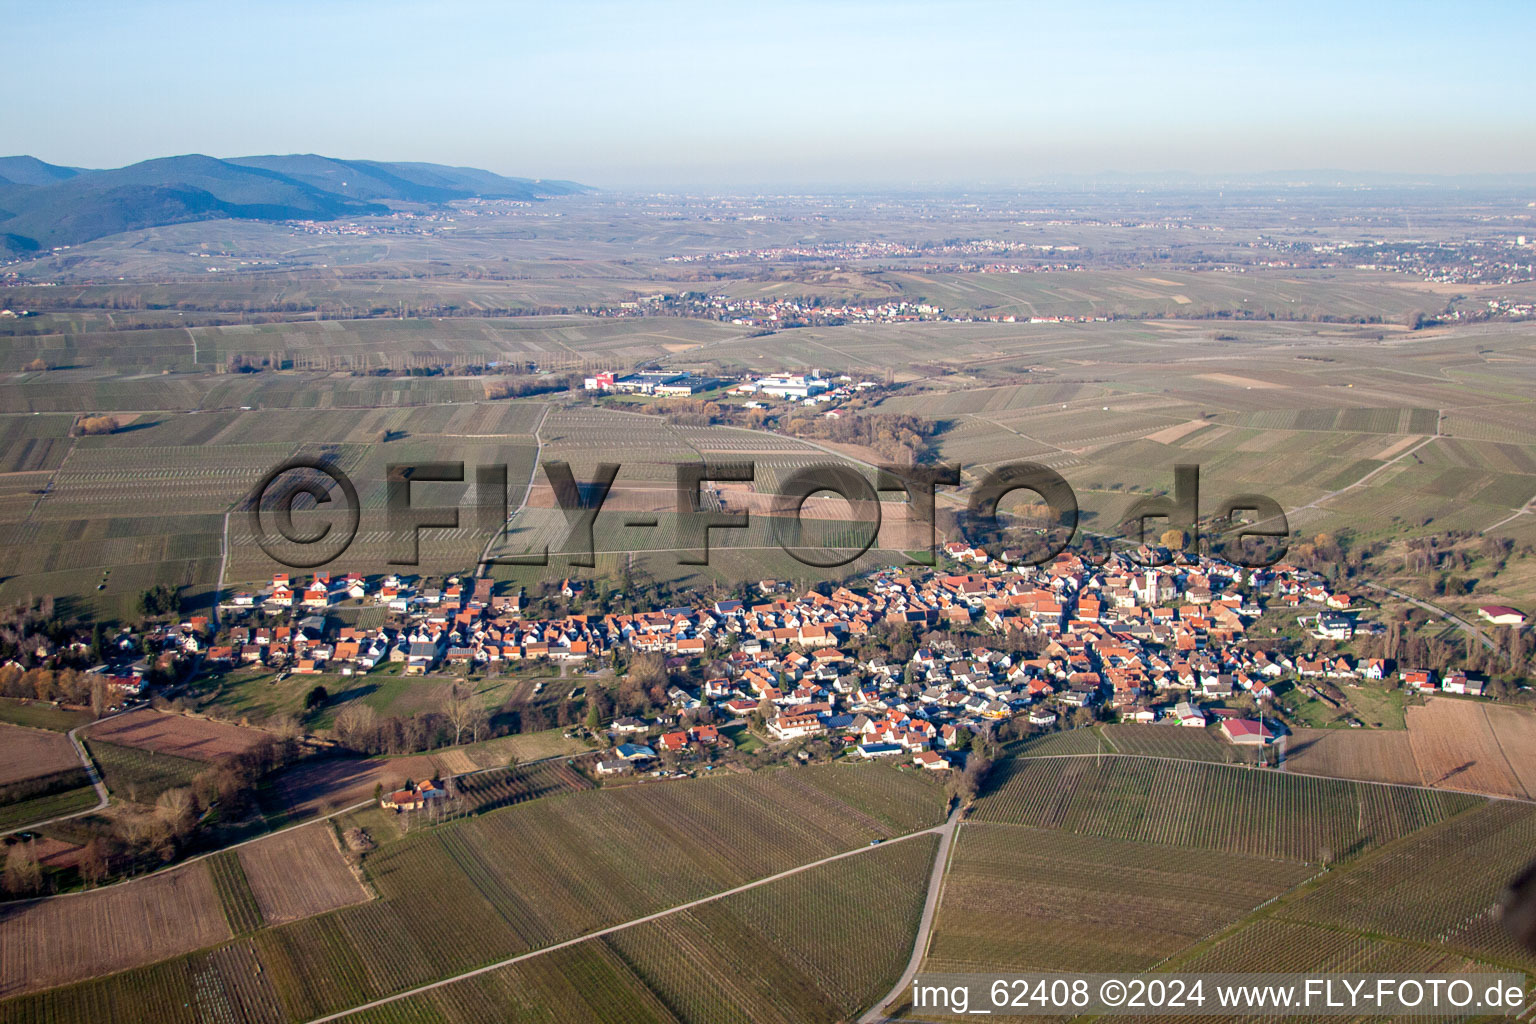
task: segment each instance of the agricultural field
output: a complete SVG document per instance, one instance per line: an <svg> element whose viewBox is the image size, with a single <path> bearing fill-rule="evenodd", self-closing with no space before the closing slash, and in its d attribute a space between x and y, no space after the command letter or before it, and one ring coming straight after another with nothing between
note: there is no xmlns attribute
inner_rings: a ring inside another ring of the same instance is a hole
<svg viewBox="0 0 1536 1024"><path fill-rule="evenodd" d="M377 785L391 791L407 782L451 774L460 776L461 789L475 793L476 808L500 805L564 790L589 788L590 784L582 775L562 765L530 764L526 762L567 754L584 754L589 749L578 741L565 740L558 729L539 733L517 734L466 746L444 748L419 755L365 758L327 758L304 761L274 776L270 794L263 798L270 812L296 819L326 813L370 800ZM514 754L523 765L509 776L504 767ZM501 771L486 771L500 765Z"/></svg>
<svg viewBox="0 0 1536 1024"><path fill-rule="evenodd" d="M198 774L208 769L206 762L100 741L86 741L87 749L109 790L115 797L137 803L151 804L167 789L189 786Z"/></svg>
<svg viewBox="0 0 1536 1024"><path fill-rule="evenodd" d="M570 461L581 478L605 460L625 466L598 527L599 575L613 575L617 559L650 552L656 577L699 584L743 572L771 575L784 558L764 516L747 531L716 530L710 540L730 566L680 572L671 485L675 464L711 458L756 458L761 493L798 464L834 458L805 442L763 431L680 424L557 392L527 400L489 399L495 377L370 377L334 369L476 348L553 365L616 365L607 355L647 351L663 365L704 370L839 368L901 385L876 409L937 420L934 456L961 462L971 483L984 467L1027 458L1059 470L1076 489L1089 528L1115 523L1138 495L1167 489L1174 463L1197 462L1211 498L1259 490L1282 502L1299 531L1351 531L1363 540L1391 540L1418 530L1483 529L1520 541L1536 540L1536 518L1520 511L1536 494L1536 433L1513 428L1536 411L1520 381L1524 336L1507 326L1410 332L1390 326L1272 322L1209 327L1187 319L1075 324L924 323L817 327L750 339L737 327L685 319L619 321L521 317L508 320L333 321L133 331L137 359L183 361L208 372L241 353L299 360L300 369L250 374L206 372L126 378L111 365L16 375L0 383L0 464L13 470L0 494L1 556L17 570L0 584L0 602L47 592L109 618L131 619L139 591L160 583L174 585L195 606L210 602L224 555L226 588L250 587L278 568L259 548L244 511L249 492L266 470L296 455L325 457L359 481L362 525L340 568L383 572L402 541L383 522L384 465L421 459L507 465L509 510L518 508L539 441L543 457ZM467 570L491 538L474 520L475 488L467 484L421 484L423 504L460 508L460 526L421 533L421 567L438 573ZM497 553L559 550L567 531L540 473ZM810 545L840 551L861 531L847 523L812 520ZM124 428L109 436L70 437L75 415L116 413ZM912 544L892 502L878 549L887 562ZM1040 287L1039 275L965 275L990 287ZM660 512L658 528L626 528L630 511ZM1157 286L1112 276L1114 289L1161 294ZM117 332L67 337L103 350ZM497 567L498 579L534 580L535 570ZM1191 375L1185 361L1198 349L1202 372ZM1382 295L1403 300L1412 293L1392 285Z"/></svg>
<svg viewBox="0 0 1536 1024"><path fill-rule="evenodd" d="M1336 778L1409 785L1423 785L1408 732L1395 730L1297 729L1285 738L1285 764L1288 771Z"/></svg>
<svg viewBox="0 0 1536 1024"><path fill-rule="evenodd" d="M1142 723L1102 727L1111 749L1120 753L1185 760L1253 764L1257 755L1255 751L1239 748L1223 740L1211 730L1187 728L1156 723Z"/></svg>
<svg viewBox="0 0 1536 1024"><path fill-rule="evenodd" d="M29 728L65 732L92 721L93 717L89 712L71 710L43 702L0 698L0 722Z"/></svg>
<svg viewBox="0 0 1536 1024"><path fill-rule="evenodd" d="M1424 706L1408 708L1408 737L1423 784L1441 788L1531 799L1532 795L1524 783L1536 779L1536 728L1531 711L1489 707L1481 701L1437 697L1429 700Z"/></svg>
<svg viewBox="0 0 1536 1024"><path fill-rule="evenodd" d="M1497 440L1466 437L1455 416L1477 413L1490 425L1528 420L1536 407L1499 377L1526 344L1516 327L1407 333L1391 328L1288 324L1236 325L1220 332L1185 320L1101 325L1020 325L998 344L996 358L960 360L969 331L1000 332L1002 327L957 324L949 351L921 346L913 353L958 371L911 382L879 408L939 419L938 452L971 468L1027 458L1063 472L1092 520L1115 523L1134 495L1167 489L1174 463L1198 463L1204 491L1213 496L1261 490L1292 511L1292 525L1308 532L1348 529L1363 536L1388 538L1435 523L1436 529L1488 529L1529 540L1529 518L1515 514L1536 494L1536 454L1529 436L1507 435ZM1438 383L1407 370L1404 363L1444 373ZM1192 375L1184 362L1197 347L1202 371ZM910 325L912 334L936 333L935 325Z"/></svg>
<svg viewBox="0 0 1536 1024"><path fill-rule="evenodd" d="M1467 956L1448 947L1395 941L1378 935L1300 924L1274 917L1262 917L1251 924L1223 938L1208 949L1178 963L1175 969L1193 972L1247 972L1262 964L1265 971L1381 973L1418 975L1500 970L1500 965Z"/></svg>
<svg viewBox="0 0 1536 1024"><path fill-rule="evenodd" d="M457 790L471 813L478 813L558 793L590 789L594 786L586 777L564 762L544 762L514 769L504 767L479 771L456 779Z"/></svg>
<svg viewBox="0 0 1536 1024"><path fill-rule="evenodd" d="M906 794L901 807L910 821L915 812L934 825L942 807L937 785L908 773L835 766L604 790L530 802L392 843L367 859L370 877L396 920L445 966L502 950L509 955L728 888L900 832L881 820L893 792ZM426 907L410 898L430 875L453 904L452 911ZM442 933L444 916L472 929L478 937L474 950ZM519 852L513 861L503 853L511 848ZM752 838L774 835L772 844ZM826 790L842 789L841 799Z"/></svg>
<svg viewBox="0 0 1536 1024"><path fill-rule="evenodd" d="M238 854L234 851L226 850L210 856L206 862L232 935L240 935L253 931L264 924L263 914Z"/></svg>
<svg viewBox="0 0 1536 1024"><path fill-rule="evenodd" d="M228 755L242 753L269 739L269 734L259 730L144 708L109 718L92 727L86 735L91 740L194 760L211 762Z"/></svg>
<svg viewBox="0 0 1536 1024"><path fill-rule="evenodd" d="M467 745L457 749L468 763L468 767L458 767L451 759L445 760L449 770L461 772L505 765L511 756L524 763L550 757L585 753L588 749L582 741L566 738L562 729L554 728L540 732L519 733ZM449 758L451 752L444 751L445 759Z"/></svg>
<svg viewBox="0 0 1536 1024"><path fill-rule="evenodd" d="M1349 858L1305 862L1276 850L1239 852L1239 844L1197 841L1169 845L1166 837L1109 835L1083 817L1046 829L998 822L993 792L959 828L923 970L978 973L1031 970L1094 971L1267 971L1424 973L1536 968L1536 959L1517 946L1497 918L1501 892L1536 844L1536 810L1526 804L1427 793L1433 803L1450 796L1441 814L1409 815L1377 845ZM1192 764L1190 770L1274 782L1315 800L1312 817L1293 823L1257 790L1241 798L1257 807L1252 827L1337 829L1346 808L1306 779ZM1126 790L1101 777L1089 786L1085 800L1100 801L1101 822L1126 805ZM1021 784L1060 805L1056 792L1065 780L1032 775ZM1423 792L1388 786L1346 785L1361 798L1375 791L1414 795ZM1357 802L1348 817L1370 825L1375 801ZM1215 807L1200 829L1221 833L1223 813ZM907 998L891 1007L897 1020L912 1016ZM1033 763L1060 766L1093 759L1073 758ZM1011 774L1001 791L1021 786Z"/></svg>
<svg viewBox="0 0 1536 1024"><path fill-rule="evenodd" d="M932 842L920 838L865 851L870 842L938 824L945 802L939 783L916 772L879 765L833 765L572 793L532 801L385 841L363 859L368 881L381 898L252 932L229 945L28 999L0 1003L0 1021L37 1020L82 1004L96 1007L93 1022L133 1021L147 989L196 1006L188 994L222 957L244 963L257 977L206 982L234 1022L308 1019L723 891L845 851L852 871L871 856L923 878L931 866ZM825 920L831 943L862 928L883 945L887 927L907 936L921 899L920 886L893 888L878 876L849 886L873 886L878 896L848 904L854 922ZM230 920L249 923L250 910L226 864L215 873L200 862L150 881L196 871L209 921L219 934L168 952L186 952L230 938ZM910 945L888 951L887 960L825 965L817 983L834 1000L868 999L899 970ZM755 901L751 913L764 920L774 943L797 942L802 930ZM282 835L241 848L238 860L263 916L273 911L260 900L262 866L253 867L249 851ZM81 896L42 901L47 907L124 892L148 882L133 882ZM911 907L888 917L897 898ZM70 980L57 974L40 985Z"/></svg>
<svg viewBox="0 0 1536 1024"><path fill-rule="evenodd" d="M1536 846L1536 806L1496 800L1481 808L1415 834L1366 858L1354 869L1330 879L1307 896L1278 910L1277 916L1297 922L1387 936L1462 953L1527 971L1536 969L1536 957L1519 948L1498 919L1502 891Z"/></svg>
<svg viewBox="0 0 1536 1024"><path fill-rule="evenodd" d="M1111 838L1184 846L1317 864L1343 861L1477 805L1480 800L1472 795L1302 777L1245 767L1109 756L1102 758L1015 758L994 769L999 773L973 814L974 820L1056 829Z"/></svg>
<svg viewBox="0 0 1536 1024"><path fill-rule="evenodd" d="M227 940L231 936L211 874L202 862L138 880L114 885L97 891L4 905L0 921L0 947L5 967L0 973L0 995L12 995L148 963Z"/></svg>
<svg viewBox="0 0 1536 1024"><path fill-rule="evenodd" d="M66 737L56 732L0 723L0 786L80 767L80 761L73 746Z"/></svg>
<svg viewBox="0 0 1536 1024"><path fill-rule="evenodd" d="M1012 825L968 823L959 829L924 970L960 973L1001 969L1020 970L1107 971L1144 969L1176 950L1236 921L1255 907L1315 875L1315 866L1223 851L1146 843ZM1114 898L1104 899L1106 880L1113 878Z"/></svg>
<svg viewBox="0 0 1536 1024"><path fill-rule="evenodd" d="M621 367L745 335L743 328L697 320L619 320L574 316L519 316L514 318L430 319L343 319L303 322L199 326L135 330L129 336L134 344L123 345L123 332L97 330L9 338L2 369L15 371L39 357L77 372L106 370L124 374L165 369L223 375L231 358L240 357L315 372L329 371L337 381L361 381L360 386L381 387L370 378L350 378L352 372L430 365L482 365L488 363L534 363L547 370ZM399 389L402 380L388 377L382 387ZM229 375L248 392L251 385L236 374ZM508 305L523 304L508 295Z"/></svg>
<svg viewBox="0 0 1536 1024"><path fill-rule="evenodd" d="M1008 753L1020 756L1054 756L1088 754L1113 753L1114 749L1107 740L1101 727L1077 728L1045 733L1014 742L1008 746Z"/></svg>
<svg viewBox="0 0 1536 1024"><path fill-rule="evenodd" d="M798 1024L849 1020L890 988L904 966L922 905L923 889L938 839L921 837L873 850L550 953L537 955L500 970L343 1018L349 1024L390 1024L428 1019L467 1024L548 1019L674 1022L680 1024L735 1022Z"/></svg>
<svg viewBox="0 0 1536 1024"><path fill-rule="evenodd" d="M280 773L272 779L271 804L295 819L336 810L372 799L376 785L393 790L408 781L441 776L440 763L432 754L392 758L329 758L305 761Z"/></svg>
<svg viewBox="0 0 1536 1024"><path fill-rule="evenodd" d="M369 896L347 865L338 847L329 823L321 822L283 832L240 848L237 859L263 919L269 925L285 923L365 901Z"/></svg>
<svg viewBox="0 0 1536 1024"><path fill-rule="evenodd" d="M6 831L33 823L67 815L93 808L98 803L98 796L94 788L86 783L78 787L0 805L0 831Z"/></svg>

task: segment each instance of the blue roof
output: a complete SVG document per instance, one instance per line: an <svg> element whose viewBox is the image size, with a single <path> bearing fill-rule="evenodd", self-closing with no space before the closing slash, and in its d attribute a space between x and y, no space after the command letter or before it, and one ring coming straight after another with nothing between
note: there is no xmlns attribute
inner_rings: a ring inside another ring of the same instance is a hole
<svg viewBox="0 0 1536 1024"><path fill-rule="evenodd" d="M859 745L858 750L863 754L869 755L893 753L898 752L903 749L899 745L886 743L875 743L873 744L863 744Z"/></svg>
<svg viewBox="0 0 1536 1024"><path fill-rule="evenodd" d="M631 759L641 757L655 757L654 753L649 747L636 744L621 744L616 749L619 755L627 759Z"/></svg>

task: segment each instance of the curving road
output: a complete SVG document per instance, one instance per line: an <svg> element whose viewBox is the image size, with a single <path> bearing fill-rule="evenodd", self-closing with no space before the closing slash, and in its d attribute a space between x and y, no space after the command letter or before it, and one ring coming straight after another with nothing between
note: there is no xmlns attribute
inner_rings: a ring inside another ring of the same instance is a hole
<svg viewBox="0 0 1536 1024"><path fill-rule="evenodd" d="M476 578L484 578L488 575L490 552L497 542L505 538L509 527L518 514L527 506L541 462L543 446L541 430L552 406L545 403L539 420L532 433L536 443L535 455L522 498L516 508L511 510L500 531L493 532L482 551L475 573Z"/></svg>
<svg viewBox="0 0 1536 1024"><path fill-rule="evenodd" d="M1471 622L1455 614L1428 602L1419 599L1407 593L1374 582L1362 582L1365 587L1386 593L1426 611L1441 617L1459 629L1472 635L1488 650L1497 652L1497 647L1494 641Z"/></svg>
<svg viewBox="0 0 1536 1024"><path fill-rule="evenodd" d="M95 766L76 734L81 730L88 728L111 716L105 717L76 727L68 731L67 736L81 761L91 784L98 796L98 803L90 808L30 823L0 832L1 837L21 832L30 831L55 823L95 813L108 806L110 799L108 791Z"/></svg>

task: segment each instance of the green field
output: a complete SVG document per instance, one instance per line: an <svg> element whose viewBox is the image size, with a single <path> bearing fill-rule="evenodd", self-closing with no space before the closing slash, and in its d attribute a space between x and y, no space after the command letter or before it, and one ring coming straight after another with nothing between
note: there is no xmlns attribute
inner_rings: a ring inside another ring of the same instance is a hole
<svg viewBox="0 0 1536 1024"><path fill-rule="evenodd" d="M959 828L923 970L964 973L1137 971L1448 972L1501 969L1536 972L1536 958L1517 947L1496 917L1500 891L1529 854L1536 814L1529 805L1467 797L1447 802L1406 788L1352 783L1318 788L1310 779L1212 764L1151 762L1121 757L1121 767L1076 774L1069 766L1095 764L1094 758L1018 759L1000 766L1003 781ZM932 1012L914 1013L907 993L890 1009L896 1019L933 1020ZM1354 842L1354 855L1340 858L1322 846Z"/></svg>
<svg viewBox="0 0 1536 1024"><path fill-rule="evenodd" d="M1102 727L1111 750L1121 753L1197 761L1255 764L1257 752L1236 747L1224 741L1212 729L1195 729L1154 723L1150 724L1132 724ZM1032 749L1028 753L1039 753Z"/></svg>
<svg viewBox="0 0 1536 1024"><path fill-rule="evenodd" d="M942 907L925 969L963 973L1024 964L1040 970L1085 971L1144 969L1165 955L1241 918L1249 910L1314 875L1316 868L1251 855L1153 844L1012 825L976 823L962 827L946 879ZM1111 883L1117 892L1111 903L1104 896Z"/></svg>
<svg viewBox="0 0 1536 1024"><path fill-rule="evenodd" d="M92 721L94 716L84 711L74 711L41 702L18 700L10 698L0 698L0 722L34 728L65 732Z"/></svg>
<svg viewBox="0 0 1536 1024"><path fill-rule="evenodd" d="M1292 776L1256 768L1111 756L1103 758L1019 758L1002 765L973 815L975 820L1064 830L1111 838L1185 846L1318 864L1345 860L1478 805L1483 799L1470 795Z"/></svg>
<svg viewBox="0 0 1536 1024"><path fill-rule="evenodd" d="M209 768L206 763L172 755L90 739L86 746L110 792L116 797L138 803L152 804L164 790L190 785L195 776Z"/></svg>
<svg viewBox="0 0 1536 1024"><path fill-rule="evenodd" d="M93 787L85 786L0 806L0 830L6 830L93 808L99 799Z"/></svg>
<svg viewBox="0 0 1536 1024"><path fill-rule="evenodd" d="M251 889L238 856L234 851L224 851L209 857L208 868L232 934L239 935L253 931L264 924L260 908Z"/></svg>

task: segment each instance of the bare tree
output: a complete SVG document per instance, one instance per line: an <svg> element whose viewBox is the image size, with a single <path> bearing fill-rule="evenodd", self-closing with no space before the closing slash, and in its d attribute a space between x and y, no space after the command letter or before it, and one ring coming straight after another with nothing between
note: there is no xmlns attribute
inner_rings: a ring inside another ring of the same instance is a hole
<svg viewBox="0 0 1536 1024"><path fill-rule="evenodd" d="M4 886L7 891L16 895L29 895L39 891L42 883L41 868L31 842L19 842L12 845L7 855L4 873Z"/></svg>
<svg viewBox="0 0 1536 1024"><path fill-rule="evenodd" d="M100 836L92 838L83 848L78 863L78 869L82 878L87 882L93 885L99 884L106 879L110 870L110 861L106 843Z"/></svg>
<svg viewBox="0 0 1536 1024"><path fill-rule="evenodd" d="M472 741L477 742L488 734L490 727L490 714L488 709L477 701L469 725Z"/></svg>
<svg viewBox="0 0 1536 1024"><path fill-rule="evenodd" d="M195 804L190 788L172 788L162 792L156 802L156 814L170 829L173 835L179 838L189 833L195 825Z"/></svg>
<svg viewBox="0 0 1536 1024"><path fill-rule="evenodd" d="M92 684L91 691L91 708L94 716L100 718L105 712L110 703L110 697L107 684L104 677L97 675Z"/></svg>
<svg viewBox="0 0 1536 1024"><path fill-rule="evenodd" d="M460 744L465 730L473 730L477 717L483 719L485 715L484 709L474 697L472 689L468 686L455 682L449 686L444 696L441 708L442 712L454 730L454 745Z"/></svg>
<svg viewBox="0 0 1536 1024"><path fill-rule="evenodd" d="M358 749L371 745L375 740L378 727L377 715L374 709L356 700L344 706L337 714L335 720L335 729L338 739L346 745Z"/></svg>

